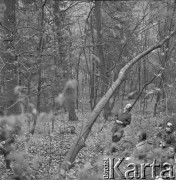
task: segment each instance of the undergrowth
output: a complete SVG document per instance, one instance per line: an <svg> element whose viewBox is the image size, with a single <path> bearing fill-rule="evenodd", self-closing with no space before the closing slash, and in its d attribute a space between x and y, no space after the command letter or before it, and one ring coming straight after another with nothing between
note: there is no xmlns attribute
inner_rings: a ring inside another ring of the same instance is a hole
<svg viewBox="0 0 176 180"><path fill-rule="evenodd" d="M79 121L73 122L68 121L67 114L62 112L55 116L52 113L48 114L44 113L39 116L35 132L33 136L29 134L29 128L31 119L27 115L23 114L17 117L22 124L21 132L18 136L14 145L13 146L13 150L9 158L12 160L12 171L7 171L4 164L4 159L1 155L0 162L0 170L1 180L10 179L15 175L23 179L35 180L33 179L41 180L58 179L58 170L63 160L74 141L74 140L79 134L81 130L87 122L90 112L77 112ZM93 127L91 132L86 141L86 147L79 152L72 168L66 174L67 179L84 180L94 180L103 179L103 158L110 156L109 151L111 139L111 129L113 124L112 117L105 123L101 115L100 115ZM113 157L125 157L130 156L136 143L136 139L135 136L139 129L145 129L151 141L157 131L156 125L164 119L164 117L153 117L150 115L146 116L138 113L133 112L132 123L130 126L125 129L125 135L121 141L117 145L117 152L113 153ZM74 126L76 131L74 134L66 130L69 126ZM55 124L54 131L52 131L52 125L51 120L54 116L55 120Z"/></svg>

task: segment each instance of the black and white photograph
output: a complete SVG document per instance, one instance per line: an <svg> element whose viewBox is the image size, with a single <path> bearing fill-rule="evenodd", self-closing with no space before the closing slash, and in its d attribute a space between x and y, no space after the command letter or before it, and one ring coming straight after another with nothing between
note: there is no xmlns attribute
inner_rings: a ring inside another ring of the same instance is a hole
<svg viewBox="0 0 176 180"><path fill-rule="evenodd" d="M172 180L176 179L176 0L44 0L0 0L0 180L103 180L107 179L116 180Z"/></svg>

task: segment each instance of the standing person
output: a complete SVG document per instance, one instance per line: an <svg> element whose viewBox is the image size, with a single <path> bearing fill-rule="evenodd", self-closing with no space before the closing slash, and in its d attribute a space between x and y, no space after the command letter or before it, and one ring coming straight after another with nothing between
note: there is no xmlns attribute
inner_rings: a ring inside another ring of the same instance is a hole
<svg viewBox="0 0 176 180"><path fill-rule="evenodd" d="M116 117L116 121L115 119L114 125L112 129L112 147L111 152L115 152L116 151L115 144L116 143L120 141L123 136L124 132L124 128L128 125L130 125L131 121L131 112L130 112L132 108L132 106L130 103L126 105L122 112L120 112L115 115Z"/></svg>
<svg viewBox="0 0 176 180"><path fill-rule="evenodd" d="M78 82L75 80L70 80L68 81L67 81L65 85L62 93L58 95L58 98L57 96L55 100L58 104L59 103L60 106L64 108L64 110L67 110L69 114L69 119L70 121L74 121L78 120L78 118L76 114L75 108L76 94L76 89L78 85Z"/></svg>

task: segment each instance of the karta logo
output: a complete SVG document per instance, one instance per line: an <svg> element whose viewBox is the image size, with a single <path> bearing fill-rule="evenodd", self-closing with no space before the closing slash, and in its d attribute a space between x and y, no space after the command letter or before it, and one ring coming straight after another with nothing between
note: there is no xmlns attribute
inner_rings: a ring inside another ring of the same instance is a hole
<svg viewBox="0 0 176 180"><path fill-rule="evenodd" d="M103 174L104 179L113 179L116 177L120 178L121 179L146 179L147 176L147 179L150 175L150 178L155 179L158 177L168 179L175 179L174 173L174 169L175 167L171 164L166 162L161 164L157 164L155 159L152 164L146 163L137 164L133 163L128 163L124 161L126 159L124 158L120 158L116 160L114 159L116 158L105 158L104 161L104 176Z"/></svg>
<svg viewBox="0 0 176 180"><path fill-rule="evenodd" d="M115 158L111 159L112 158L108 158L104 159L104 179L114 179L115 172L118 176L119 177L123 179L126 179L124 175L120 169L120 166L121 164L124 160L124 158L119 158L115 163Z"/></svg>

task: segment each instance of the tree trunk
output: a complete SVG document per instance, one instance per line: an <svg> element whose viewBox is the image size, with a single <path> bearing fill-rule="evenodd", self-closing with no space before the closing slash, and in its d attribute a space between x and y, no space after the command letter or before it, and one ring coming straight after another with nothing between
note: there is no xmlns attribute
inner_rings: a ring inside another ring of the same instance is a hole
<svg viewBox="0 0 176 180"><path fill-rule="evenodd" d="M79 73L80 63L82 51L81 51L79 55L78 62L77 60L76 74L76 79L78 83L79 81ZM76 101L76 106L78 110L79 106L79 84L77 87L76 94L77 92Z"/></svg>
<svg viewBox="0 0 176 180"><path fill-rule="evenodd" d="M154 109L153 116L155 117L157 113L157 107L160 100L160 97L161 95L159 91L156 95L156 101L154 105ZM160 80L160 83L158 88L160 88L162 83L162 80Z"/></svg>
<svg viewBox="0 0 176 180"><path fill-rule="evenodd" d="M37 114L35 113L40 113L40 108L41 94L42 80L41 82L42 68L42 55L44 47L44 42L43 31L42 31L44 28L44 10L46 2L46 0L45 0L42 5L42 0L41 1L41 12L40 14L41 16L39 24L40 22L40 31L41 29L40 35L40 39L38 47L39 60L38 67L39 65L38 80L38 85L37 92L38 90L37 99L37 112L36 112L32 113L33 115L33 125L31 130L31 134L34 134L35 129L37 122Z"/></svg>
<svg viewBox="0 0 176 180"><path fill-rule="evenodd" d="M94 78L95 76L94 72L95 74L95 66L93 58L92 60L92 66L91 70L90 74L91 72L90 77L90 84L89 82L90 90L90 106L92 111L94 108L95 103L94 105L94 98L95 96L94 91L95 93L94 89L96 88L94 80L96 79Z"/></svg>
<svg viewBox="0 0 176 180"><path fill-rule="evenodd" d="M91 62L92 66L90 74L90 102L91 110L93 110L96 104L97 100L97 91L98 89L97 82L98 84L97 79L98 79L96 75L97 71L96 73L97 62L94 58L93 56L91 60ZM91 14L90 20L91 18L90 26L92 38L92 42L93 46L92 49L92 53L90 54L94 54L95 53L95 49L94 44L95 46L95 41L93 27L93 18Z"/></svg>
<svg viewBox="0 0 176 180"><path fill-rule="evenodd" d="M65 73L64 72L64 77L65 77L67 73L67 78L71 73L71 72L68 68L69 66L67 65L66 56L66 46L64 40L63 28L64 28L63 22L65 19L65 15L63 11L61 14L61 6L64 1L61 1L55 0L52 2L54 2L53 6L55 19L55 24L57 28L57 39L59 48L59 54L60 56L58 65L61 66L62 66L62 68ZM70 104L66 103L67 108L66 108L69 114L69 120L77 120L76 112L75 111L75 102L70 102Z"/></svg>
<svg viewBox="0 0 176 180"><path fill-rule="evenodd" d="M102 26L101 7L101 1L95 1L95 18L96 22L97 38L97 43L96 48L97 46L97 52L100 62L100 67L99 65L100 71L100 76L102 80L102 85L101 94L101 98L104 95L108 88L109 83L109 79L107 73L106 74L107 69L103 48L103 41L102 30ZM110 114L109 109L110 111L110 106L108 101L106 105L104 108L104 118L106 119L108 118L108 114Z"/></svg>
<svg viewBox="0 0 176 180"><path fill-rule="evenodd" d="M2 71L3 72L5 78L4 81L5 88L4 86L4 94L1 96L6 98L2 99L1 100L1 105L7 109L7 114L16 114L20 113L19 104L20 103L16 103L18 97L14 94L14 89L18 84L18 77L17 68L14 63L17 61L17 57L12 55L8 53L2 55L5 66ZM4 40L3 43L5 52L7 50L13 50L15 49L14 45L14 41L16 21L16 0L5 0L4 3L6 7L6 9L4 13L4 18L3 25L5 34L4 35Z"/></svg>

